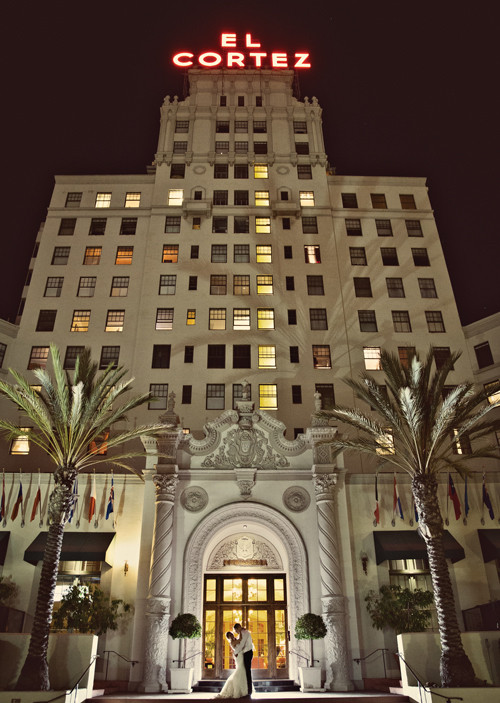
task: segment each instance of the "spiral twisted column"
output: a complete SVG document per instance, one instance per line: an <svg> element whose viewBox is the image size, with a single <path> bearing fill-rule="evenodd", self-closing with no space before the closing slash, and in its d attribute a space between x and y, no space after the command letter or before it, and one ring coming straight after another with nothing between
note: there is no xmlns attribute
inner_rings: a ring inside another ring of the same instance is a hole
<svg viewBox="0 0 500 703"><path fill-rule="evenodd" d="M168 647L168 632L170 617L172 566L172 546L175 491L179 478L172 474L157 474L152 477L156 487L155 518L148 598L146 604L144 671L141 692L167 692L166 674Z"/></svg>
<svg viewBox="0 0 500 703"><path fill-rule="evenodd" d="M315 473L313 475L313 482L316 500L319 543L321 593L323 617L328 629L325 641L326 676L325 689L336 691L352 690L354 687L349 675L349 668L346 621L346 600L343 592L339 540L336 517L337 485L338 473Z"/></svg>

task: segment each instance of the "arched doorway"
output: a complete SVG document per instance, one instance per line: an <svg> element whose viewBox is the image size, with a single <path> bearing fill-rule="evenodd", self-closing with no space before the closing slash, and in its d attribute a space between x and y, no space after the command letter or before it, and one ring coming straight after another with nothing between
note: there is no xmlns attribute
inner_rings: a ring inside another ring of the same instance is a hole
<svg viewBox="0 0 500 703"><path fill-rule="evenodd" d="M193 531L186 546L184 564L184 611L196 614L204 624L202 661L196 656L195 671L198 678L225 678L232 667L228 649L224 644L224 633L235 620L242 619L252 632L256 648L253 667L255 678L296 677L297 669L296 657L288 657L289 652L301 651L293 636L293 626L297 617L309 610L309 588L306 550L299 532L287 518L275 509L254 503L241 502L221 507L205 518ZM200 650L200 643L190 641L188 646L192 654Z"/></svg>

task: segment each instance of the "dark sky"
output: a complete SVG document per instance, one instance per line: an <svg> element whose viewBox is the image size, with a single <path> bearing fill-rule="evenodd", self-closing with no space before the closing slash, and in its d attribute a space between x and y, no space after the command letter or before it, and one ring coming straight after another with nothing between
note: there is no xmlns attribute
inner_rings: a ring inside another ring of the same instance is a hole
<svg viewBox="0 0 500 703"><path fill-rule="evenodd" d="M3 167L2 172L3 251L0 280L0 316L14 320L38 226L46 213L55 174L144 173L156 150L160 106L165 95L182 94L183 74L170 63L175 50L217 50L221 31L252 32L266 50L310 50L314 68L301 74L301 95L317 96L322 106L327 153L338 174L426 177L463 324L500 311L498 221L495 210L498 197L500 111L498 39L495 3L478 1L466 5L448 0L413 2L337 0L244 2L149 0L138 1L30 2L23 1L2 5L2 100L1 123Z"/></svg>

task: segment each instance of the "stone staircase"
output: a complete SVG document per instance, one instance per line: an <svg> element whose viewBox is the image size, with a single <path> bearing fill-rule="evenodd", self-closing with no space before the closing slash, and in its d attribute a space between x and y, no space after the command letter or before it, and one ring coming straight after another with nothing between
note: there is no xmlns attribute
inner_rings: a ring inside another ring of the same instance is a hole
<svg viewBox="0 0 500 703"><path fill-rule="evenodd" d="M299 692L299 686L293 680L287 679L267 679L263 680L253 680L255 693L272 693L295 692ZM193 686L193 692L200 693L209 693L213 695L217 694L222 688L225 682L222 680L201 680Z"/></svg>

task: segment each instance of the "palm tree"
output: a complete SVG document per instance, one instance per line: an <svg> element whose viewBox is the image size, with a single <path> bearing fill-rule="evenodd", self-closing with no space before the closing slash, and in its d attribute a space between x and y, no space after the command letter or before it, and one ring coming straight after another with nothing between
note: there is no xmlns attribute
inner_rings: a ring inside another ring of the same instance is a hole
<svg viewBox="0 0 500 703"><path fill-rule="evenodd" d="M54 489L49 498L48 509L49 527L28 654L16 686L18 690L50 690L47 657L48 640L64 530L72 505L72 488L77 474L84 469L104 462L130 469L127 459L142 455L138 452L125 452L120 448L115 456L100 456L102 438L106 437L108 451L144 435L164 429L165 425L143 426L109 435L109 426L125 419L127 413L150 399L149 393L132 397L119 404L118 400L131 389L132 379L124 380L126 371L111 365L99 375L97 365L91 361L89 349L85 349L76 361L73 382L63 367L58 349L52 344L51 351L53 378L43 369L34 369L33 373L41 387L40 391L33 389L28 380L14 370L9 370L15 380L14 385L0 380L0 394L11 400L33 426L28 430L18 427L8 420L0 419L0 426L11 439L27 434L30 441L42 449L55 465L54 476Z"/></svg>
<svg viewBox="0 0 500 703"><path fill-rule="evenodd" d="M359 409L336 406L330 411L320 411L317 415L338 420L359 431L355 438L339 435L333 442L335 451L351 450L368 454L376 458L379 464L388 463L409 474L415 503L419 518L419 531L426 544L436 606L441 647L440 671L442 686L469 686L475 684L475 674L462 644L449 573L443 546L443 523L437 493L438 486L437 477L440 471L453 469L465 476L468 461L480 457L498 457L497 447L484 445L484 438L494 430L495 423L486 419L485 415L500 403L487 404L485 390L475 391L470 381L451 388L446 386L446 379L461 354L453 352L446 361L433 371L434 356L432 348L423 362L416 353L402 366L397 356L386 351L381 352L381 369L385 375L385 389L369 374L363 373L358 381L351 379L344 380L357 397L370 405L380 415L381 421L363 413ZM469 439L483 439L469 454L459 453Z"/></svg>

